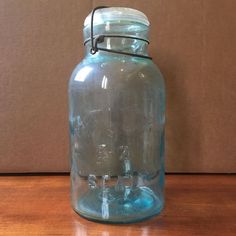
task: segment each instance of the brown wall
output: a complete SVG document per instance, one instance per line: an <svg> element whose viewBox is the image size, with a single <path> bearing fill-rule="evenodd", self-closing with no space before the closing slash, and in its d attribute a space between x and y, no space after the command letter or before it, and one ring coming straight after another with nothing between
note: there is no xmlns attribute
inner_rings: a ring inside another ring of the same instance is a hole
<svg viewBox="0 0 236 236"><path fill-rule="evenodd" d="M80 0L0 0L0 172L68 171L69 167L68 154L67 84L71 71L83 56L82 35L82 28L83 20L94 6L101 5L129 6L143 11L151 21L151 38L150 53L162 71L166 81L167 93L166 159L167 170L171 172L236 172L236 128L235 124L236 118L236 44L236 0L180 0L176 1L148 0L143 1L127 0L84 1Z"/></svg>

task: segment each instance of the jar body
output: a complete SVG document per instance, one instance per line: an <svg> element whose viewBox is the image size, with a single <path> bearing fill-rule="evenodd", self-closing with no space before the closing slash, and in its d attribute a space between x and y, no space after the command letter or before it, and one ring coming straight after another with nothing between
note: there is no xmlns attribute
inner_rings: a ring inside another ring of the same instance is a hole
<svg viewBox="0 0 236 236"><path fill-rule="evenodd" d="M165 91L163 78L152 60L110 53L99 53L93 56L88 55L74 70L69 83L69 101L71 172L71 199L74 210L88 219L99 221L118 223L136 222L150 217L159 213L163 207L164 201L163 193L164 183L164 153Z"/></svg>

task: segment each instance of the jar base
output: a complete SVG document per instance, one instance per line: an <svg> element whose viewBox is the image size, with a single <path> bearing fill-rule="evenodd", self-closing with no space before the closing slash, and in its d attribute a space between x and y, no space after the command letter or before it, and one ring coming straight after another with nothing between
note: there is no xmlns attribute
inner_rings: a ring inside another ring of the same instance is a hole
<svg viewBox="0 0 236 236"><path fill-rule="evenodd" d="M163 207L163 201L156 196L152 190L147 187L137 187L134 189L128 187L124 190L119 192L114 188L100 189L95 189L88 192L81 197L80 197L74 210L83 217L93 221L108 223L132 223L142 221L149 218L159 214Z"/></svg>

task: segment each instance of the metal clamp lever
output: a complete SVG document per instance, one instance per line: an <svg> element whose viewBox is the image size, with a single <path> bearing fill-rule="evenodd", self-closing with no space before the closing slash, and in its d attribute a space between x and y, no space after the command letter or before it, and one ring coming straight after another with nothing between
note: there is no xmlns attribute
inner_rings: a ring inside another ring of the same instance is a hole
<svg viewBox="0 0 236 236"><path fill-rule="evenodd" d="M97 9L108 8L108 6L99 6L95 8L94 8L91 14L91 16L90 39L88 39L84 41L84 45L86 45L87 42L91 41L91 47L90 52L93 56L99 50L108 52L122 54L137 57L149 59L153 60L152 59L152 58L148 56L132 53L124 52L110 49L98 47L98 44L104 42L106 36L107 37L113 37L126 38L139 40L144 41L149 44L149 41L146 39L130 35L113 35L115 34L108 35L110 34L104 35L105 34L98 35L94 37L94 31L93 27L94 15Z"/></svg>

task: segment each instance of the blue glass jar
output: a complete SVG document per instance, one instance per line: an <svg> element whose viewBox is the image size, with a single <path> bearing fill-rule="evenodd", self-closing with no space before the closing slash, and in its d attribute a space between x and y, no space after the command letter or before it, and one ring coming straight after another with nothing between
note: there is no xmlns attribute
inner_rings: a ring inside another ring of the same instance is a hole
<svg viewBox="0 0 236 236"><path fill-rule="evenodd" d="M98 9L88 16L85 21L84 28L85 49L86 53L85 57L73 72L69 84L70 151L71 155L71 196L72 206L75 211L86 218L97 221L116 223L126 223L139 221L150 217L159 214L163 207L164 201L163 193L164 183L164 138L165 108L165 90L162 75L147 53L149 24L147 17L142 12L128 8L111 7Z"/></svg>

